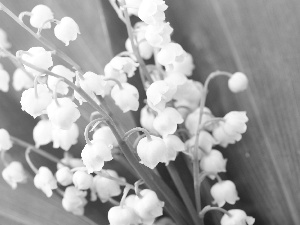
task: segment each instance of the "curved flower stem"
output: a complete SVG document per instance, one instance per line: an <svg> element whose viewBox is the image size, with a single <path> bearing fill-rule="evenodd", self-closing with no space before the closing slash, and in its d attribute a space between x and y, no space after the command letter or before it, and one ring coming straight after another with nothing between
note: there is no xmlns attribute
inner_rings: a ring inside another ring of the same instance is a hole
<svg viewBox="0 0 300 225"><path fill-rule="evenodd" d="M45 21L44 22L41 27L38 28L37 35L40 36L42 31L47 23L49 23L53 22L57 24L61 22L56 19L50 19Z"/></svg>
<svg viewBox="0 0 300 225"><path fill-rule="evenodd" d="M38 169L35 167L30 158L29 155L31 151L31 149L32 148L28 147L25 152L25 157L26 161L31 169L32 169L35 174L39 173L38 172Z"/></svg>
<svg viewBox="0 0 300 225"><path fill-rule="evenodd" d="M185 187L179 175L173 162L170 162L168 166L166 166L171 177L180 195L192 218L195 225L199 225L200 223L197 212Z"/></svg>
<svg viewBox="0 0 300 225"><path fill-rule="evenodd" d="M92 121L86 126L84 134L86 142L88 145L92 145L91 141L89 140L88 133L90 129L90 127L97 123L104 122L102 123L106 123L106 122L105 118L99 118L97 119L96 119Z"/></svg>
<svg viewBox="0 0 300 225"><path fill-rule="evenodd" d="M91 113L89 120L90 121L94 120L95 117L100 116L101 116L99 112L97 111L95 111Z"/></svg>
<svg viewBox="0 0 300 225"><path fill-rule="evenodd" d="M123 186L127 186L134 190L135 186L131 184L130 184L123 180L112 176L107 172L104 170L105 171L95 172L95 173L100 176L111 180L114 181Z"/></svg>
<svg viewBox="0 0 300 225"><path fill-rule="evenodd" d="M57 92L58 86L60 82L63 82L63 79L61 78L59 78L56 83L55 86L53 93L53 97L55 102L58 107L60 107L61 106L59 102L58 101L57 96Z"/></svg>
<svg viewBox="0 0 300 225"><path fill-rule="evenodd" d="M1 150L1 160L6 168L9 164L5 158L5 155L6 151L5 150Z"/></svg>
<svg viewBox="0 0 300 225"><path fill-rule="evenodd" d="M0 1L0 10L1 10L7 14L9 16L17 23L27 31L36 39L50 50L55 52L55 54L67 63L73 67L73 68L81 73L82 73L82 71L79 65L76 63L68 56L63 52L60 50L55 48L48 40L32 31L29 27L24 24L22 20L21 20L5 6Z"/></svg>
<svg viewBox="0 0 300 225"><path fill-rule="evenodd" d="M38 79L42 76L41 75L40 73L39 75L35 76L34 81L34 86L35 94L35 98L39 98L38 93L37 87L38 83Z"/></svg>
<svg viewBox="0 0 300 225"><path fill-rule="evenodd" d="M143 132L146 136L148 141L152 141L151 135L150 134L148 130L144 128L139 127L135 127L137 128L134 128L130 130L125 133L122 139L125 141L128 141L126 140L130 137L129 136L136 132L140 132L139 131Z"/></svg>
<svg viewBox="0 0 300 225"><path fill-rule="evenodd" d="M30 144L24 141L13 136L10 136L11 141L15 144L25 148L30 148L31 150L32 151L53 162L56 163L63 164L61 165L67 166L67 165L60 161L61 160L41 149L37 148Z"/></svg>
<svg viewBox="0 0 300 225"><path fill-rule="evenodd" d="M125 200L127 196L129 191L130 191L131 187L129 186L125 186L123 193L123 194L122 198L120 202L120 206L123 207L125 202Z"/></svg>
<svg viewBox="0 0 300 225"><path fill-rule="evenodd" d="M226 210L222 208L218 207L215 207L207 206L203 208L199 214L200 218L204 218L205 214L209 211L215 210L216 211L220 211L229 216L230 217L233 215L231 214Z"/></svg>
<svg viewBox="0 0 300 225"><path fill-rule="evenodd" d="M107 81L111 81L115 82L118 86L121 91L123 88L122 84L119 80L112 78L106 78L103 80Z"/></svg>
<svg viewBox="0 0 300 225"><path fill-rule="evenodd" d="M218 173L210 172L206 172L204 171L200 173L199 177L200 181L200 186L202 182L207 176L216 176L218 182L221 182L222 180Z"/></svg>
<svg viewBox="0 0 300 225"><path fill-rule="evenodd" d="M139 180L134 183L134 189L136 194L139 198L143 198L142 197L140 193L139 186L145 183L144 182L143 180Z"/></svg>
<svg viewBox="0 0 300 225"><path fill-rule="evenodd" d="M128 35L130 40L131 45L134 53L140 65L141 70L142 72L141 76L145 76L150 83L152 83L152 79L147 69L144 61L140 55L139 51L136 45L135 45L132 28L131 22L129 16L127 9L125 5L125 0L119 0L120 6L124 13L125 21L126 26Z"/></svg>
<svg viewBox="0 0 300 225"><path fill-rule="evenodd" d="M201 199L200 186L199 177L200 169L198 153L197 149L198 149L199 136L200 132L203 127L203 125L201 124L204 111L205 104L208 91L208 86L211 80L218 76L229 76L229 78L232 74L227 72L221 71L218 71L211 73L206 80L204 84L204 89L203 87L200 105L199 120L198 124L197 129L194 147L195 151L194 150L193 167L194 188L197 209L198 213L201 209Z"/></svg>

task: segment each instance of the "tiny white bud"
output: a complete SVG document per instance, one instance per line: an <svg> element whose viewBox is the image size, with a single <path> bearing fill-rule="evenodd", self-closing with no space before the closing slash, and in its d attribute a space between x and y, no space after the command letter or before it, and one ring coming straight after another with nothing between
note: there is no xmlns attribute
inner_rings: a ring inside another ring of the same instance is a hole
<svg viewBox="0 0 300 225"><path fill-rule="evenodd" d="M246 75L240 72L236 72L229 78L228 82L228 86L231 91L235 93L241 92L247 89L248 85L248 79Z"/></svg>

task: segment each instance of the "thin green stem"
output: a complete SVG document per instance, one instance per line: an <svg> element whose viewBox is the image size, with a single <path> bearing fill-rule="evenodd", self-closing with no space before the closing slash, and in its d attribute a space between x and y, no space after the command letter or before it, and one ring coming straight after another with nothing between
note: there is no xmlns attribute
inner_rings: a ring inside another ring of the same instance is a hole
<svg viewBox="0 0 300 225"><path fill-rule="evenodd" d="M114 181L119 184L123 186L127 186L134 190L135 186L126 182L127 181L122 180L122 179L111 176L109 173L104 170L103 171L97 172L95 172L96 174L100 176L111 180Z"/></svg>
<svg viewBox="0 0 300 225"><path fill-rule="evenodd" d="M133 133L140 132L140 131L144 133L146 136L148 141L152 141L152 138L148 130L144 128L138 127L136 127L126 132L123 137L123 140L127 141L127 140Z"/></svg>
<svg viewBox="0 0 300 225"><path fill-rule="evenodd" d="M95 123L99 123L102 122L106 124L106 122L105 118L100 118L96 119L92 121L86 126L84 134L86 142L88 145L92 145L92 143L89 139L88 134L90 130L90 127L94 125Z"/></svg>
<svg viewBox="0 0 300 225"><path fill-rule="evenodd" d="M55 86L53 93L53 97L55 102L58 107L60 107L61 106L59 102L58 101L57 96L57 92L58 86L60 82L63 82L63 79L61 78L59 78L56 83Z"/></svg>
<svg viewBox="0 0 300 225"><path fill-rule="evenodd" d="M111 204L115 206L119 206L120 204L120 203L112 198L108 198L108 200Z"/></svg>
<svg viewBox="0 0 300 225"><path fill-rule="evenodd" d="M218 207L215 207L207 206L203 208L203 209L199 214L200 217L203 218L204 218L205 214L209 211L213 211L213 210L215 211L219 211L225 214L230 217L232 217L232 214L231 214L226 210L222 208Z"/></svg>
<svg viewBox="0 0 300 225"><path fill-rule="evenodd" d="M31 160L29 155L31 151L31 149L32 148L28 147L25 152L25 157L26 161L31 169L32 169L35 174L39 173L38 172L38 170L34 165Z"/></svg>
<svg viewBox="0 0 300 225"><path fill-rule="evenodd" d="M195 225L199 225L200 223L200 221L196 210L183 183L173 162L170 162L168 166L167 167L169 173L184 203L187 208L189 213L192 218Z"/></svg>
<svg viewBox="0 0 300 225"><path fill-rule="evenodd" d="M123 89L123 87L120 81L116 79L112 78L106 78L103 80L107 81L111 81L115 82L118 86L121 91Z"/></svg>
<svg viewBox="0 0 300 225"><path fill-rule="evenodd" d="M142 197L140 193L139 186L145 183L144 182L143 180L139 180L134 183L134 189L136 194L139 198L143 198Z"/></svg>
<svg viewBox="0 0 300 225"><path fill-rule="evenodd" d="M6 168L9 164L6 159L5 157L6 151L5 150L1 150L0 153L1 151L1 160L3 163Z"/></svg>
<svg viewBox="0 0 300 225"><path fill-rule="evenodd" d="M120 202L120 206L123 207L125 202L125 200L127 196L129 191L130 191L131 187L129 186L125 186L123 193L123 194L122 198Z"/></svg>

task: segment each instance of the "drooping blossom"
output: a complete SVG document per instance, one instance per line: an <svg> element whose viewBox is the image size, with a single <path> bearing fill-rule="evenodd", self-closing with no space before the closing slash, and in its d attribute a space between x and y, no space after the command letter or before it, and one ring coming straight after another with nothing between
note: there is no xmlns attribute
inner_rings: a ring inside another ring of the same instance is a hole
<svg viewBox="0 0 300 225"><path fill-rule="evenodd" d="M23 89L28 89L32 87L33 87L33 79L28 76L22 69L18 68L17 68L14 73L13 76L13 83L12 81L13 88L17 91L21 91Z"/></svg>
<svg viewBox="0 0 300 225"><path fill-rule="evenodd" d="M60 81L57 85L57 83L59 79L53 76L48 76L47 83L50 90L55 91L60 94L65 95L69 92L69 86L65 83L62 81ZM75 73L69 69L62 65L55 65L50 71L61 76L69 80L69 81L73 82L73 78L75 77ZM55 89L56 87L56 90Z"/></svg>
<svg viewBox="0 0 300 225"><path fill-rule="evenodd" d="M209 132L202 130L201 132L200 130L198 141L198 149L199 147L201 152L202 151L205 153L209 153L212 149L213 146L217 144L217 142L214 138ZM188 148L193 148L195 144L196 139L196 135L193 136L193 137L186 141L186 143L185 143Z"/></svg>
<svg viewBox="0 0 300 225"><path fill-rule="evenodd" d="M73 174L69 168L65 166L57 170L57 173L56 171L55 176L57 180L57 182L63 186L67 186L73 183Z"/></svg>
<svg viewBox="0 0 300 225"><path fill-rule="evenodd" d="M141 4L140 5L138 12L138 17L143 21L148 24L153 24L164 21L165 19L165 14L164 12L168 7L163 0L143 0Z"/></svg>
<svg viewBox="0 0 300 225"><path fill-rule="evenodd" d="M178 153L184 151L186 148L184 144L180 139L180 138L175 135L168 135L164 137L163 136L163 140L166 145L167 149L166 165L167 163L168 165L169 161L173 161L175 160Z"/></svg>
<svg viewBox="0 0 300 225"><path fill-rule="evenodd" d="M53 193L52 190L57 188L57 184L56 180L53 175L51 171L46 167L43 166L39 168L38 172L35 176L34 179L34 183L35 187L39 189L45 193L48 198L52 196Z"/></svg>
<svg viewBox="0 0 300 225"><path fill-rule="evenodd" d="M153 126L153 122L155 118L155 116L154 111L147 105L143 107L140 112L140 122L142 126L143 127L147 129L147 130L153 134L157 134L157 132L154 128Z"/></svg>
<svg viewBox="0 0 300 225"><path fill-rule="evenodd" d="M104 79L104 76L101 76L89 71L90 72L87 72L83 75L84 79L82 80L80 80L80 86L85 90L89 90L93 92L97 95L101 95L103 98L105 94L105 90L107 83Z"/></svg>
<svg viewBox="0 0 300 225"><path fill-rule="evenodd" d="M0 68L0 81L1 79L0 86L0 90L4 92L8 92L9 88L9 85L10 77L7 71L5 70L1 67Z"/></svg>
<svg viewBox="0 0 300 225"><path fill-rule="evenodd" d="M201 157L200 165L201 169L206 172L217 173L222 172L226 172L226 169L227 159L224 159L222 153L219 151L212 149L208 154L204 154L202 158ZM215 175L209 175L210 178L213 179L215 178Z"/></svg>
<svg viewBox="0 0 300 225"><path fill-rule="evenodd" d="M129 207L125 206L114 206L113 208L112 206L108 212L108 218L110 225L138 225L139 219L139 218L133 209Z"/></svg>
<svg viewBox="0 0 300 225"><path fill-rule="evenodd" d="M183 50L182 46L176 43L172 43L172 42L163 46L161 50L158 52L157 56L157 60L161 65L165 66L167 71L169 70L173 70L175 62L176 63L183 62L185 55L186 52Z"/></svg>
<svg viewBox="0 0 300 225"><path fill-rule="evenodd" d="M188 80L186 76L182 73L178 72L169 72L165 74L167 75L164 80L164 81L168 83L170 87L171 86L175 86L177 87L185 84Z"/></svg>
<svg viewBox="0 0 300 225"><path fill-rule="evenodd" d="M79 129L77 124L73 123L70 128L71 129L66 130L55 127L52 128L52 134L53 144L53 148L61 148L66 151L68 151L71 147L73 145L77 144L79 135Z"/></svg>
<svg viewBox="0 0 300 225"><path fill-rule="evenodd" d="M52 123L48 120L40 120L36 125L33 130L33 138L35 142L35 146L38 147L42 146L40 145L45 145L49 144L52 140Z"/></svg>
<svg viewBox="0 0 300 225"><path fill-rule="evenodd" d="M124 113L130 111L130 110L135 111L137 111L139 106L139 94L137 88L132 85L128 83L123 83L122 86L122 88L117 85L114 86L111 91L111 96L115 102L116 105L120 107L120 108Z"/></svg>
<svg viewBox="0 0 300 225"><path fill-rule="evenodd" d="M102 126L102 127L96 130L93 135L93 140L96 141L100 141L105 142L108 146L111 145L114 147L117 147L118 145L117 139L116 138L110 128L111 127L106 126Z"/></svg>
<svg viewBox="0 0 300 225"><path fill-rule="evenodd" d="M165 45L171 42L171 33L173 32L173 28L171 27L169 23L163 22L162 23L158 23L153 25L148 25L145 30L145 38L148 43L152 46L157 48L161 48Z"/></svg>
<svg viewBox="0 0 300 225"><path fill-rule="evenodd" d="M231 216L224 214L220 221L221 225L253 225L255 221L256 220L252 217L247 215L243 210L237 209L232 209L227 212L230 213Z"/></svg>
<svg viewBox="0 0 300 225"><path fill-rule="evenodd" d="M143 0L125 0L126 6L128 10L129 15L133 15L137 16L138 12L138 10L142 1Z"/></svg>
<svg viewBox="0 0 300 225"><path fill-rule="evenodd" d="M72 186L65 188L64 196L62 200L62 205L65 210L74 214L74 215L83 216L84 214L84 208L87 203L86 196L87 195L86 191L82 191L73 186Z"/></svg>
<svg viewBox="0 0 300 225"><path fill-rule="evenodd" d="M105 75L108 78L113 78L118 80L122 83L127 81L124 76L128 77L132 77L135 73L136 70L139 65L133 58L125 56L124 57L118 56L113 57L110 62L106 65L104 69Z"/></svg>
<svg viewBox="0 0 300 225"><path fill-rule="evenodd" d="M86 190L92 187L93 181L93 176L84 171L78 170L73 175L73 180L74 186L80 190Z"/></svg>
<svg viewBox="0 0 300 225"><path fill-rule="evenodd" d="M77 39L77 35L81 33L77 24L72 18L68 17L63 17L54 28L54 33L57 39L58 39L65 43L66 46L68 46L70 41L73 41Z"/></svg>
<svg viewBox="0 0 300 225"><path fill-rule="evenodd" d="M247 89L248 85L248 79L246 75L240 72L236 72L229 78L228 82L228 86L231 91L235 93L241 92Z"/></svg>
<svg viewBox="0 0 300 225"><path fill-rule="evenodd" d="M17 161L12 161L14 162L9 163L9 165L5 167L3 171L2 172L2 176L5 181L10 185L12 189L16 189L18 183L25 183L27 179L27 175L21 163Z"/></svg>
<svg viewBox="0 0 300 225"><path fill-rule="evenodd" d="M191 76L195 67L194 63L193 62L193 58L191 54L186 52L185 51L184 56L182 61L176 61L173 63L173 67L170 71L182 73L186 75L187 76Z"/></svg>
<svg viewBox="0 0 300 225"><path fill-rule="evenodd" d="M218 205L218 207L222 207L224 206L226 202L233 205L239 199L235 184L231 181L229 180L224 180L214 184L211 188L210 192L214 200L213 203Z"/></svg>
<svg viewBox="0 0 300 225"><path fill-rule="evenodd" d="M39 4L41 5L37 5L31 10L30 21L31 26L32 26L36 28L41 28L43 26L43 30L44 29L49 29L51 28L51 24L52 23L48 22L45 24L44 24L48 20L54 19L54 16L52 11L48 6Z"/></svg>
<svg viewBox="0 0 300 225"><path fill-rule="evenodd" d="M12 141L11 141L9 133L4 129L0 129L0 151L6 151L10 149L13 145Z"/></svg>

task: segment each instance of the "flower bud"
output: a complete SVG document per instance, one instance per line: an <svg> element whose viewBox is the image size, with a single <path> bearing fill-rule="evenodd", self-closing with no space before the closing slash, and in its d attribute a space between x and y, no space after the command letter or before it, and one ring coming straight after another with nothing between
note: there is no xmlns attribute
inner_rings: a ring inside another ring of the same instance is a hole
<svg viewBox="0 0 300 225"><path fill-rule="evenodd" d="M73 175L73 182L75 187L81 190L86 190L90 188L91 188L93 181L93 176L89 174L84 171L77 170Z"/></svg>
<svg viewBox="0 0 300 225"><path fill-rule="evenodd" d="M104 165L104 161L109 161L113 159L111 152L111 150L112 146L108 146L105 142L95 140L90 144L86 144L83 150L82 151L81 156L84 164L87 168L88 169L88 173L91 173L95 171L100 171Z"/></svg>
<svg viewBox="0 0 300 225"><path fill-rule="evenodd" d="M51 171L46 167L42 166L43 167L40 167L37 174L35 175L34 180L34 184L36 187L44 192L48 198L52 196L53 193L52 190L57 188L57 183Z"/></svg>
<svg viewBox="0 0 300 225"><path fill-rule="evenodd" d="M140 5L138 12L138 17L143 21L148 24L154 24L159 22L163 22L165 19L165 14L164 12L168 7L163 0L143 0L141 4Z"/></svg>
<svg viewBox="0 0 300 225"><path fill-rule="evenodd" d="M25 183L27 179L27 176L25 171L21 163L16 161L12 161L8 166L6 166L2 172L2 176L5 181L10 185L12 189L16 189L17 187L17 183Z"/></svg>
<svg viewBox="0 0 300 225"><path fill-rule="evenodd" d="M117 85L114 86L111 91L111 97L114 99L116 106L117 104L124 113L129 111L131 110L133 111L137 111L139 106L139 94L137 88L132 85L128 83L123 83L121 88Z"/></svg>
<svg viewBox="0 0 300 225"><path fill-rule="evenodd" d="M248 79L246 75L240 72L236 72L229 78L228 82L228 86L231 91L235 93L241 92L247 89L248 85Z"/></svg>
<svg viewBox="0 0 300 225"><path fill-rule="evenodd" d="M50 89L53 91L55 91L60 94L65 95L69 92L69 86L65 83L62 81L57 84L59 78L53 77L54 76L49 76L47 81L49 89ZM62 65L55 65L50 71L61 76L72 82L73 82L73 78L75 77L75 73L69 69Z"/></svg>
<svg viewBox="0 0 300 225"><path fill-rule="evenodd" d="M49 119L55 128L56 127L65 130L69 130L74 122L75 122L79 119L80 115L80 113L78 109L77 110L77 105L70 99L66 97L64 98L57 98L59 105L53 100L49 106L47 108L47 112Z"/></svg>
<svg viewBox="0 0 300 225"><path fill-rule="evenodd" d="M74 214L74 215L83 216L84 212L84 208L87 203L86 197L87 193L85 191L81 191L76 188L77 187L71 186L69 188L68 186L65 190L64 196L62 200L62 205L65 210Z"/></svg>
<svg viewBox="0 0 300 225"><path fill-rule="evenodd" d="M169 23L163 22L162 23L158 23L154 25L148 25L146 28L145 34L145 38L150 45L157 48L161 48L165 45L171 42L171 33L173 32L173 28L171 27Z"/></svg>
<svg viewBox="0 0 300 225"><path fill-rule="evenodd" d="M53 13L49 7L45 5L37 5L32 9L30 19L30 25L36 28L41 28L44 23L48 20L54 19ZM51 23L49 22L43 26L43 29L50 29L51 27Z"/></svg>
<svg viewBox="0 0 300 225"><path fill-rule="evenodd" d="M9 133L4 129L0 129L0 151L5 151L10 149L13 145L12 141L11 141Z"/></svg>
<svg viewBox="0 0 300 225"><path fill-rule="evenodd" d="M65 43L66 46L68 46L70 41L73 41L77 39L77 34L80 34L79 28L77 24L72 18L68 17L63 17L60 22L55 26L54 31L55 36L60 40Z"/></svg>
<svg viewBox="0 0 300 225"><path fill-rule="evenodd" d="M107 126L103 126L95 131L93 135L93 140L96 141L101 141L107 144L108 146L111 145L114 147L117 147L118 145L117 139L115 137L113 133L109 127Z"/></svg>
<svg viewBox="0 0 300 225"><path fill-rule="evenodd" d="M22 93L21 100L22 110L27 112L29 114L34 118L43 114L48 105L51 103L52 98L52 94L49 90L46 85L38 84L37 87L37 91L38 97L35 96L35 89L33 88L26 90Z"/></svg>
<svg viewBox="0 0 300 225"><path fill-rule="evenodd" d="M35 146L38 147L42 145L46 145L50 143L52 140L52 123L48 120L40 120L34 128L33 131L33 138L35 142Z"/></svg>
<svg viewBox="0 0 300 225"><path fill-rule="evenodd" d="M154 169L160 161L161 162L166 162L167 160L167 147L165 143L161 138L154 136L151 135L152 140L151 141L147 139L147 137L142 138L139 142L137 146L137 153L141 160L140 164L141 163L150 168L150 169Z"/></svg>
<svg viewBox="0 0 300 225"><path fill-rule="evenodd" d="M230 216L226 214L222 217L220 222L221 224L222 225L253 225L255 221L256 220L252 217L247 215L243 210L237 209L234 209L227 211L232 215Z"/></svg>
<svg viewBox="0 0 300 225"><path fill-rule="evenodd" d="M218 204L218 207L223 207L226 202L233 205L239 199L235 184L231 181L229 180L225 180L227 181L221 181L214 184L211 188L210 192L212 196L214 199L213 204Z"/></svg>
<svg viewBox="0 0 300 225"><path fill-rule="evenodd" d="M28 51L21 54L21 59L33 65L42 69L48 70L51 66L53 66L52 56L50 51L46 51L43 47L33 47L28 50ZM40 72L35 70L28 66L24 65L24 67L28 72L33 74L34 76L42 74ZM18 56L19 55L19 51L15 54Z"/></svg>
<svg viewBox="0 0 300 225"><path fill-rule="evenodd" d="M8 72L1 68L0 69L0 81L1 79L0 86L0 90L4 92L8 92L9 88L9 85L10 77L8 73Z"/></svg>
<svg viewBox="0 0 300 225"><path fill-rule="evenodd" d="M169 107L168 107L163 110L163 111L159 113L157 117L154 119L153 124L154 129L162 136L165 136L170 134L174 134L174 133L177 129L177 124L181 124L184 121L181 115L176 109Z"/></svg>
<svg viewBox="0 0 300 225"><path fill-rule="evenodd" d="M63 186L67 186L73 183L72 177L73 179L73 174L69 168L65 166L63 167L58 170L57 171L55 175L58 183L59 183Z"/></svg>
<svg viewBox="0 0 300 225"><path fill-rule="evenodd" d="M222 154L218 151L213 149L209 153L204 155L201 160L200 162L200 166L203 171L208 172L217 173L222 172L226 172L226 167L227 159L224 159ZM215 179L215 175L211 175L209 176L211 179Z"/></svg>
<svg viewBox="0 0 300 225"><path fill-rule="evenodd" d="M13 88L17 91L21 91L23 89L28 89L32 87L33 87L33 79L28 76L22 69L18 68L17 68L14 73L13 76L13 84L12 82Z"/></svg>
<svg viewBox="0 0 300 225"><path fill-rule="evenodd" d="M103 203L108 201L111 197L119 196L122 192L121 188L119 183L113 180L103 177L99 175L96 175L93 179L93 185L96 192L98 196ZM125 181L125 179L124 178L120 178L116 172L112 170L106 170L107 173L112 177Z"/></svg>
<svg viewBox="0 0 300 225"><path fill-rule="evenodd" d="M126 206L115 206L111 208L110 209L108 212L108 218L110 225L137 225L139 220L138 216L136 214L133 209Z"/></svg>

